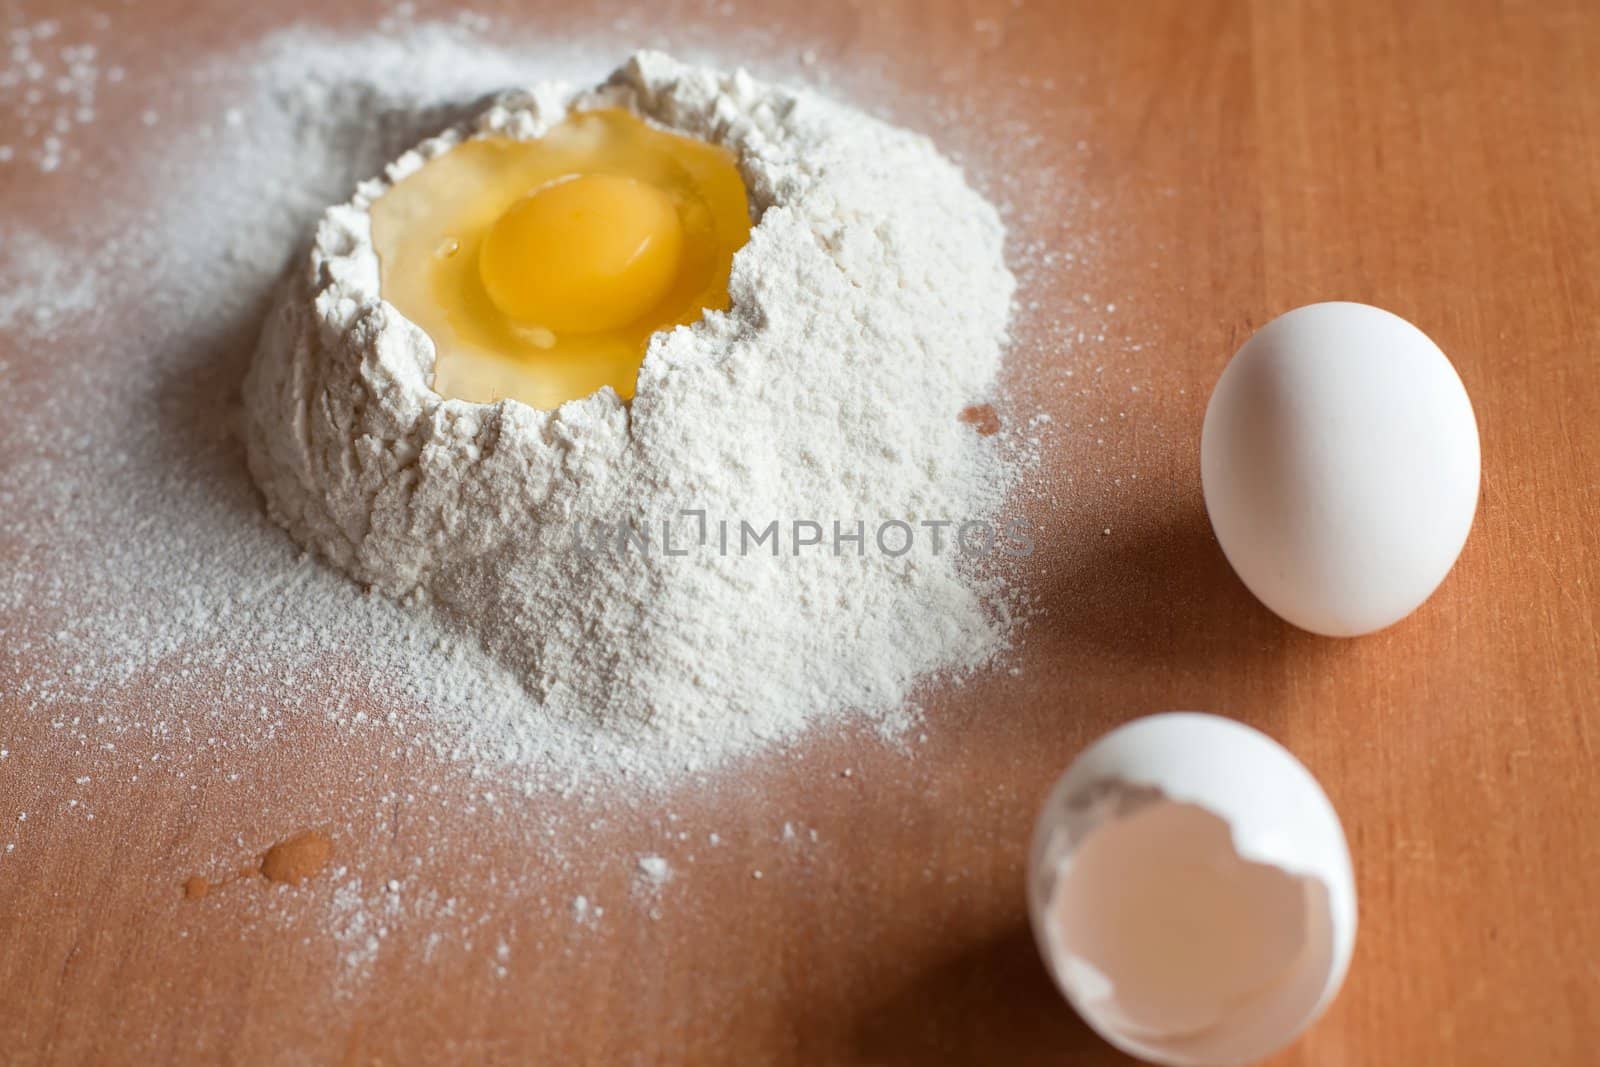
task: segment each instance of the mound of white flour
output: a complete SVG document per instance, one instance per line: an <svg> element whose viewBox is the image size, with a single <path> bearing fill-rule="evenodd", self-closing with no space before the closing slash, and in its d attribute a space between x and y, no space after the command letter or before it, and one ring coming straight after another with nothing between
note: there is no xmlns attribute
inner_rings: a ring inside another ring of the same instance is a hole
<svg viewBox="0 0 1600 1067"><path fill-rule="evenodd" d="M302 544L360 581L464 627L528 692L527 715L610 735L600 746L653 745L678 766L702 767L729 753L793 734L825 712L855 709L893 717L920 676L981 665L1004 644L1004 607L971 577L975 556L1007 544L995 512L1007 478L1001 455L957 415L989 394L998 368L1013 291L998 215L926 140L821 97L641 53L596 91L551 84L504 98L474 123L424 143L322 218L311 252L291 272L244 387L249 466L274 517ZM653 339L630 407L608 390L545 413L511 400L485 405L441 398L430 389L433 344L382 298L367 209L390 185L468 135L536 137L573 107L626 106L658 124L725 145L736 154L758 222L731 273L732 308Z"/></svg>

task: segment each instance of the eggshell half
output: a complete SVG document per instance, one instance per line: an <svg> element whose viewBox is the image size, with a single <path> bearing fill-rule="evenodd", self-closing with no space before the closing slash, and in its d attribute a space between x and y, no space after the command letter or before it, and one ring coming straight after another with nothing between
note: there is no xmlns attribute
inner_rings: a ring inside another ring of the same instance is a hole
<svg viewBox="0 0 1600 1067"><path fill-rule="evenodd" d="M1181 1067L1253 1063L1287 1045L1309 1026L1337 994L1350 962L1358 919L1350 857L1338 817L1316 780L1292 754L1262 733L1219 716L1184 712L1149 716L1119 727L1086 750L1054 787L1036 825L1028 882L1030 913L1040 950L1057 984L1085 1021L1112 1045L1151 1062Z"/></svg>

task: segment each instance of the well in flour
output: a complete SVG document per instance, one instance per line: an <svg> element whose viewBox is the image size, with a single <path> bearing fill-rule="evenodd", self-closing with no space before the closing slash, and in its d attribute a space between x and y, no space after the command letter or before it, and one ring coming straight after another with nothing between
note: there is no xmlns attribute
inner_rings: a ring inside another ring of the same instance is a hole
<svg viewBox="0 0 1600 1067"><path fill-rule="evenodd" d="M792 738L823 718L850 710L900 722L911 687L928 675L981 666L1005 643L1005 605L951 553L588 555L568 551L572 529L624 520L651 527L689 507L736 519L895 522L985 519L998 509L1008 479L1001 453L958 416L993 390L1014 290L997 213L925 139L813 94L642 52L594 91L551 82L503 97L476 121L425 142L323 217L310 253L291 273L244 387L249 464L274 516L304 546L379 592L423 606L483 647L521 688L519 757L563 730L581 730L628 768L647 750L656 765L700 771L736 754ZM443 399L430 389L432 342L381 298L369 207L388 187L468 136L536 137L574 108L619 107L734 151L758 222L733 264L731 308L653 338L630 406L606 389L553 411Z"/></svg>

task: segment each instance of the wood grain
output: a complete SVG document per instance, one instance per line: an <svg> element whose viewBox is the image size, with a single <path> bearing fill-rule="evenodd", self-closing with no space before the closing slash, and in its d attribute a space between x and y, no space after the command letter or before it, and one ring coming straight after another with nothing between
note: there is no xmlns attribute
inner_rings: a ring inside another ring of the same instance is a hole
<svg viewBox="0 0 1600 1067"><path fill-rule="evenodd" d="M479 783L295 722L268 748L171 775L98 783L92 824L59 803L77 748L0 681L0 818L34 812L16 854L0 857L0 1060L10 1063L341 1062L1092 1064L1126 1062L1091 1036L1054 994L1028 940L1020 876L1034 807L1077 750L1114 724L1155 709L1200 708L1233 715L1280 738L1315 770L1344 818L1358 871L1363 928L1344 995L1280 1064L1586 1064L1600 1045L1600 791L1595 776L1600 670L1600 11L1590 2L1161 0L1133 4L888 0L870 3L577 5L504 0L478 9L534 33L625 23L617 52L641 41L707 46L761 69L778 41L786 69L807 49L847 93L929 132L1000 198L1061 194L1060 209L1029 212L1039 241L1082 254L1083 269L1046 275L1028 292L1000 414L1050 413L1062 428L1021 508L1046 528L1024 580L1045 611L1022 639L1020 668L929 692L925 740L907 753L837 730L653 808L619 804L573 856L537 830L563 818L558 802L536 798L511 819L470 803ZM1292 631L1256 604L1233 577L1209 532L1198 490L1197 434L1209 386L1249 331L1288 307L1323 298L1376 302L1416 322L1452 356L1474 400L1485 448L1478 524L1453 575L1417 616L1378 636L1338 643ZM11 20L111 18L130 87L106 105L86 161L112 167L146 143L136 116L168 68L298 20L350 30L376 21L372 3L11 0ZM297 887L243 880L185 900L184 879L238 865L307 827L331 833L335 867ZM0 167L0 223L70 226L75 177ZM340 911L339 886L395 878L403 901L457 899L457 920ZM632 858L651 850L670 855L677 873L655 901L639 899ZM359 982L347 976L356 919L392 923ZM1111 303L1113 335L1063 340L1061 319ZM73 352L20 351L0 337L9 374ZM599 923L574 923L567 905L578 893L607 906ZM994 161L996 129L1037 134Z"/></svg>

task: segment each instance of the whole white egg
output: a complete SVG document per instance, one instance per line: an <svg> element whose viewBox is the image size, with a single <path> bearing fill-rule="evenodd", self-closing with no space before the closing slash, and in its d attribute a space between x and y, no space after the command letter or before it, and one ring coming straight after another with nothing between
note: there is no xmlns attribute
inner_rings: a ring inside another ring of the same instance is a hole
<svg viewBox="0 0 1600 1067"><path fill-rule="evenodd" d="M1461 380L1441 349L1416 327L1390 312L1359 303L1331 302L1302 306L1271 321L1248 340L1227 365L1209 400L1201 441L1202 484L1208 513L1222 549L1245 585L1270 609L1299 628L1331 636L1353 636L1379 630L1410 614L1439 587L1465 543L1475 513L1480 479L1479 441L1473 410Z"/></svg>
<svg viewBox="0 0 1600 1067"><path fill-rule="evenodd" d="M1095 1031L1124 1052L1171 1067L1215 1067L1256 1062L1292 1042L1333 1001L1347 972L1357 931L1356 893L1349 854L1338 815L1311 773L1282 746L1250 727L1212 714L1168 712L1135 720L1107 734L1078 757L1050 794L1037 821L1028 875L1029 912L1042 956L1067 999Z"/></svg>

